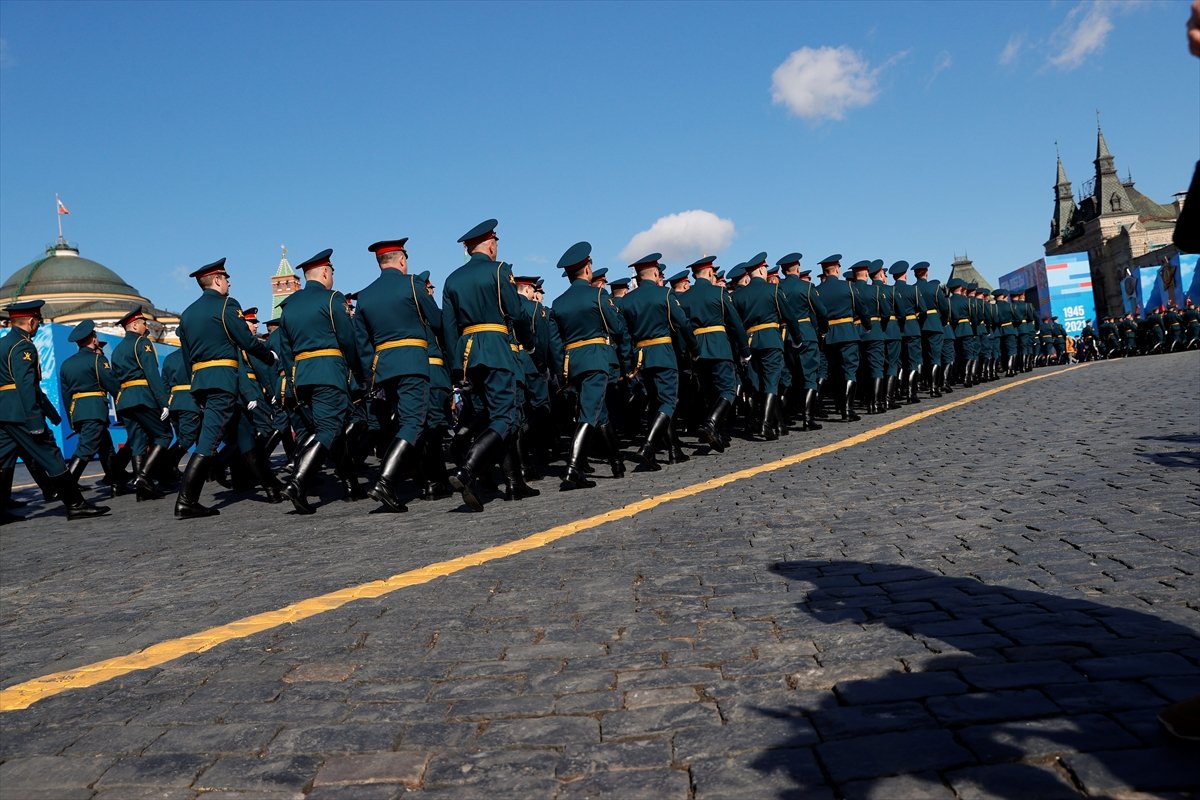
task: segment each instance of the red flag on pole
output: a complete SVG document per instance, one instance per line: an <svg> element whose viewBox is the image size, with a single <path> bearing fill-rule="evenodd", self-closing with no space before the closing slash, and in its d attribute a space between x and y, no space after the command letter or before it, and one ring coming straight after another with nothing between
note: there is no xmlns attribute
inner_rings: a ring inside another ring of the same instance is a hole
<svg viewBox="0 0 1200 800"><path fill-rule="evenodd" d="M59 214L69 214L70 212L62 202L61 199L56 196L57 212Z"/></svg>

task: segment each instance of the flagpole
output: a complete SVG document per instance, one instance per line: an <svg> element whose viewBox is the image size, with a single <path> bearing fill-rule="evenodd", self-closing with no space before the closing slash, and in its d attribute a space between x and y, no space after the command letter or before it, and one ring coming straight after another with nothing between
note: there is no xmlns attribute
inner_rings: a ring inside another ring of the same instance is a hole
<svg viewBox="0 0 1200 800"><path fill-rule="evenodd" d="M60 211L61 199L56 192L56 215L58 227L58 243L65 243L63 235L61 218L62 220L62 215Z"/></svg>

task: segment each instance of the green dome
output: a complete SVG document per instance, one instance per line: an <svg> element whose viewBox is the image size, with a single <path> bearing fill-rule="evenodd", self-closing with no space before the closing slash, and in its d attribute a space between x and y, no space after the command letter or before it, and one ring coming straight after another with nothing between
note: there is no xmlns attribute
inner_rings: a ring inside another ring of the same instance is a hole
<svg viewBox="0 0 1200 800"><path fill-rule="evenodd" d="M173 313L157 310L149 300L112 270L97 262L80 256L78 248L61 240L46 249L45 254L6 278L0 288L0 304L6 305L20 300L41 299L47 302L42 314L47 318L66 322L79 318L95 317L98 323L103 318L119 319L125 312L141 305L154 318L175 317Z"/></svg>

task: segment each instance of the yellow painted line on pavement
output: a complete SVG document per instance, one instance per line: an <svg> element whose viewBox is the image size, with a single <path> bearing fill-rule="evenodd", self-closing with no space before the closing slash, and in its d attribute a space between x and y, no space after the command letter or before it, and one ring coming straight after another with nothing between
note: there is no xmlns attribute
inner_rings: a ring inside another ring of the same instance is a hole
<svg viewBox="0 0 1200 800"><path fill-rule="evenodd" d="M186 655L202 653L224 643L322 614L357 600L377 598L404 588L422 584L473 567L533 550L600 525L629 518L662 505L708 492L745 479L782 469L873 440L901 428L1031 382L1063 374L1088 364L1079 364L1059 371L1029 377L912 414L841 440L760 465L743 469L629 504L607 512L559 525L523 538L377 580L309 598L272 611L257 614L186 636L154 644L140 651L40 677L0 690L0 713L24 709L41 700L72 690L84 688L139 670L157 667Z"/></svg>

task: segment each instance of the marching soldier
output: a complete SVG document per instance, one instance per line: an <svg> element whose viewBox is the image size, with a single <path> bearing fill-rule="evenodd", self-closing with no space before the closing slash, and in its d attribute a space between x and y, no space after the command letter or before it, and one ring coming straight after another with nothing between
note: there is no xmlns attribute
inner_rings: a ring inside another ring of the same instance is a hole
<svg viewBox="0 0 1200 800"><path fill-rule="evenodd" d="M127 333L115 349L111 361L111 368L120 385L115 406L128 431L128 444L132 449L136 476L134 485L137 501L162 498L163 494L152 478L164 461L172 441L172 433L168 422L168 392L161 376L155 347L148 335L146 321L140 306L125 315L119 322Z"/></svg>
<svg viewBox="0 0 1200 800"><path fill-rule="evenodd" d="M546 375L561 361L561 342L557 328L544 306L535 299L539 278L532 276L515 277L523 312L526 316L533 334L535 347L533 353L522 347L517 355L523 370L525 398L526 422L519 431L517 452L521 463L514 465L527 472L532 468L534 454L529 445L536 441L537 458L544 460L552 449L555 432L551 409L550 386ZM506 497L533 496L536 491L524 485L524 481L518 478L509 480ZM535 473L540 477L540 467Z"/></svg>
<svg viewBox="0 0 1200 800"><path fill-rule="evenodd" d="M689 290L679 300L688 317L696 343L697 355L695 362L705 385L713 387L716 397L707 419L700 425L699 438L717 452L723 452L727 443L725 432L725 418L732 406L737 392L737 374L734 358L748 362L750 355L746 333L739 314L724 290L715 285L714 256L706 256L690 265L694 280Z"/></svg>
<svg viewBox="0 0 1200 800"><path fill-rule="evenodd" d="M104 473L104 482L110 486L114 496L131 493L133 489L126 483L123 471L115 466L115 450L109 431L109 395L115 395L119 390L119 383L113 375L108 361L103 354L103 345L94 331L93 320L85 320L77 325L68 336L68 340L78 345L78 352L64 360L59 370L62 398L66 402L68 422L78 437L73 455L67 466L77 483L90 460L98 453Z"/></svg>
<svg viewBox="0 0 1200 800"><path fill-rule="evenodd" d="M0 340L0 524L22 520L8 510L17 455L22 455L28 463L37 464L48 477L48 482L66 507L69 520L99 516L109 512L108 506L93 506L82 498L75 475L68 469L46 426L46 416L49 404L40 388L41 372L37 350L32 341L42 321L41 310L44 300L30 300L9 305L6 309L10 322L9 330Z"/></svg>
<svg viewBox="0 0 1200 800"><path fill-rule="evenodd" d="M1020 365L1019 370L1023 372L1032 371L1034 358L1035 320L1036 315L1030 303L1026 301L1025 294L1027 290L1023 288L1019 290L1014 290L1012 294L1014 313L1017 322L1018 348Z"/></svg>
<svg viewBox="0 0 1200 800"><path fill-rule="evenodd" d="M418 277L431 301L427 319L430 331L428 354L430 382L429 387L430 394L425 429L417 443L421 467L419 471L423 479L419 496L423 500L434 500L449 497L452 493L448 480L443 444L451 422L453 385L447 362L446 350L442 338L442 315L433 296L433 285L429 278L429 271L423 271Z"/></svg>
<svg viewBox="0 0 1200 800"><path fill-rule="evenodd" d="M1162 321L1165 334L1165 352L1171 353L1178 348L1181 343L1182 333L1182 329L1181 318L1173 301L1166 309L1162 316Z"/></svg>
<svg viewBox="0 0 1200 800"><path fill-rule="evenodd" d="M1008 300L1008 292L1003 289L995 289L993 295L996 299L995 307L996 323L998 329L1001 366L1006 370L1006 377L1013 377L1016 373L1017 348L1016 341L1016 322L1012 305Z"/></svg>
<svg viewBox="0 0 1200 800"><path fill-rule="evenodd" d="M481 473L502 458L507 448L516 446L515 434L518 423L516 362L512 354L519 343L533 349L532 334L521 310L510 266L496 260L498 236L494 233L498 221L490 219L476 226L459 238L469 256L468 262L451 273L444 286L442 315L443 337L448 353L452 355L452 375L469 381L478 405L477 412L486 415L487 427L475 438L462 464L450 477L451 485L460 492L464 503L476 512L484 510L476 480Z"/></svg>
<svg viewBox="0 0 1200 800"><path fill-rule="evenodd" d="M755 378L755 389L762 404L762 421L759 433L764 440L776 440L785 424L779 397L779 384L783 366L784 350L783 329L797 348L801 339L798 323L799 316L785 292L781 291L778 285L767 283L767 253L761 252L745 263L745 273L749 280L733 295L733 301L746 327Z"/></svg>
<svg viewBox="0 0 1200 800"><path fill-rule="evenodd" d="M169 418L175 433L175 439L169 451L170 457L167 463L167 468L173 471L177 469L182 456L198 442L202 421L202 413L191 393L191 366L185 363L181 349L176 349L163 360L162 376L169 390L168 401ZM182 336L177 328L176 335Z"/></svg>
<svg viewBox="0 0 1200 800"><path fill-rule="evenodd" d="M244 352L253 354L265 362L274 363L275 355L247 329L240 305L229 295L230 279L224 257L191 273L203 291L200 297L183 312L179 329L182 357L191 372L190 392L202 411L201 431L180 483L174 513L179 520L219 515L218 509L201 505L200 496L214 456L223 441L240 453L249 475L265 489L269 503L281 502L280 487L254 445L253 426L239 397Z"/></svg>
<svg viewBox="0 0 1200 800"><path fill-rule="evenodd" d="M862 322L864 327L870 327L869 317L857 302L851 286L837 277L840 269L841 254L828 256L820 262L825 278L817 291L827 310L828 320L825 336L826 354L830 361L831 372L836 372L843 391L841 399L841 419L851 421L862 419L855 412L853 407L859 367L860 333L856 320Z"/></svg>
<svg viewBox="0 0 1200 800"><path fill-rule="evenodd" d="M354 327L342 294L333 289L335 269L331 262L332 249L325 249L296 267L307 279L304 288L289 296L281 317L283 358L290 367L288 378L296 395L300 410L313 434L302 449L298 448L295 471L282 492L300 514L313 514L316 508L308 502L306 488L313 475L319 471L326 456L330 455L346 498L354 499L352 492L357 483L345 433L351 413L350 378L354 377L360 387L365 385Z"/></svg>
<svg viewBox="0 0 1200 800"><path fill-rule="evenodd" d="M560 485L560 492L595 486L585 475L588 442L594 429L603 437L614 479L623 477L625 473L615 433L609 420L606 398L611 376L611 359L626 348L626 329L623 317L610 297L603 290L592 287L591 244L580 241L567 249L558 261L558 266L572 282L567 290L552 302L551 314L558 328L563 347L562 375L574 388L578 396L577 427L573 437L565 475ZM647 257L657 263L658 253Z"/></svg>
<svg viewBox="0 0 1200 800"><path fill-rule="evenodd" d="M956 321L952 316L950 301L950 291L948 285L942 286L938 280L930 281L938 290L939 302L946 303L942 309L944 322L943 329L942 352L942 361L944 368L942 375L943 384L941 389L944 394L953 392L952 384L958 374L958 353L955 330Z"/></svg>
<svg viewBox="0 0 1200 800"><path fill-rule="evenodd" d="M893 292L886 280L887 273L882 258L872 262L871 272L872 283L878 295L878 304L880 308L885 348L883 386L877 394L877 404L880 412L901 407L896 400L901 366L901 332L893 302Z"/></svg>
<svg viewBox="0 0 1200 800"><path fill-rule="evenodd" d="M860 260L851 267L852 279L848 276L856 304L863 309L863 321L860 325L860 365L858 377L870 382L858 391L867 396L867 414L882 413L877 400L882 391L886 352L882 315L882 299L880 290L871 284L868 275L875 263L870 260Z"/></svg>
<svg viewBox="0 0 1200 800"><path fill-rule="evenodd" d="M919 381L923 364L922 358L920 313L921 309L918 286L908 283L907 276L910 267L907 261L901 260L892 264L889 271L895 281L892 287L892 303L896 321L900 330L902 363L901 394L907 397L909 404L918 402Z"/></svg>
<svg viewBox="0 0 1200 800"><path fill-rule="evenodd" d="M929 263L922 261L913 265L912 269L915 276L922 345L922 363L929 366L929 389L931 397L941 397L940 389L943 381L942 374L943 369L949 369L949 364L942 366L944 327L942 320L943 307L948 315L948 303L938 294L936 282L932 282L927 279Z"/></svg>
<svg viewBox="0 0 1200 800"><path fill-rule="evenodd" d="M819 293L811 283L811 270L800 270L802 256L800 253L789 253L776 262L784 274L779 283L788 296L798 316L797 323L800 335L798 345L786 351L793 355L794 377L799 377L804 394L802 402L802 429L817 430L822 427L815 419L819 383L820 351L818 332L826 327L828 319L827 311Z"/></svg>
<svg viewBox="0 0 1200 800"><path fill-rule="evenodd" d="M1195 306L1193 301L1190 297L1185 300L1185 306L1180 315L1183 333L1183 347L1188 350L1200 346L1200 315Z"/></svg>
<svg viewBox="0 0 1200 800"><path fill-rule="evenodd" d="M652 387L658 406L645 441L636 453L642 470L657 471L660 467L656 459L657 441L664 439L671 464L677 460L673 422L679 395L679 369L674 346L675 337L681 337L689 354L695 351L695 338L679 300L678 290L669 290L656 282L659 269L655 253L636 262L638 287L624 298L620 310L634 348L634 366L630 374ZM687 273L673 276L675 284L686 284Z"/></svg>
<svg viewBox="0 0 1200 800"><path fill-rule="evenodd" d="M950 295L950 315L952 332L956 342L956 361L962 364L964 386L968 388L973 386L974 367L977 353L972 316L971 301L966 292L967 285L960 278L951 278L946 285Z"/></svg>
<svg viewBox="0 0 1200 800"><path fill-rule="evenodd" d="M375 242L367 248L375 257L380 270L379 277L358 293L355 326L367 340L359 348L363 357L362 370L370 388L382 388L394 414L397 426L393 441L382 461L380 477L367 494L396 513L408 510L396 495L396 485L406 468L418 460L417 444L426 424L429 399L429 320L437 313L423 281L408 274L406 238Z"/></svg>

